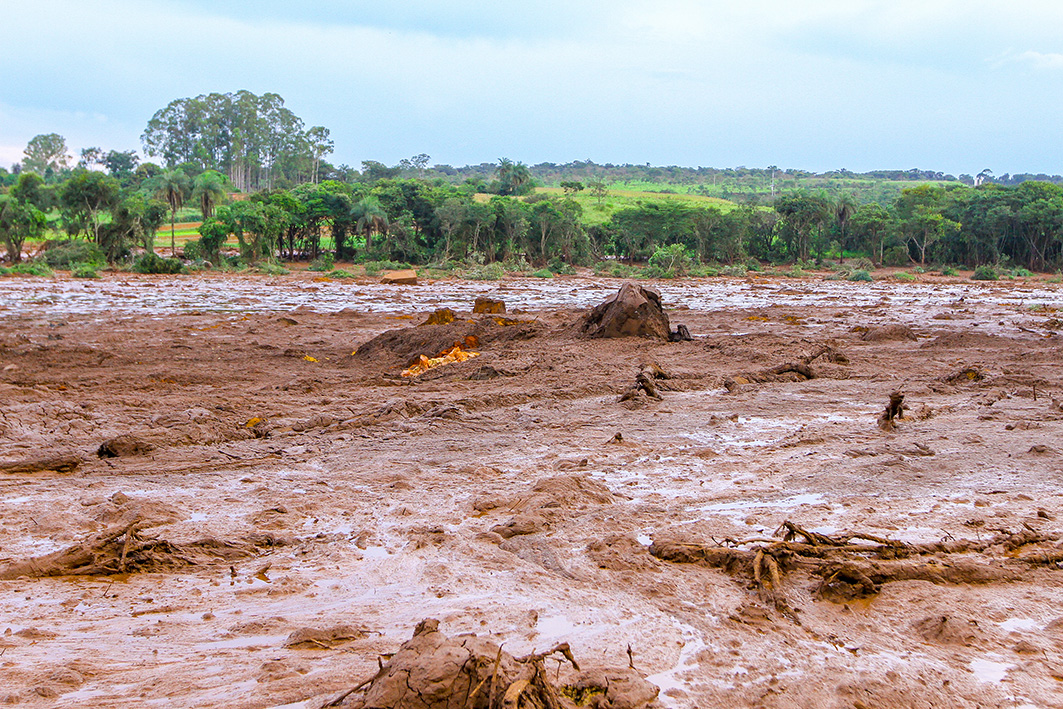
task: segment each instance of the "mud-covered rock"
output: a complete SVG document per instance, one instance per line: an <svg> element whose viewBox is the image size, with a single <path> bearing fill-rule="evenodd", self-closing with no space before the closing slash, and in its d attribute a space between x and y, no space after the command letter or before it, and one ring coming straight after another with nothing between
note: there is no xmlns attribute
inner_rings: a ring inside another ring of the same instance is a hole
<svg viewBox="0 0 1063 709"><path fill-rule="evenodd" d="M583 319L580 325L581 333L589 337L612 338L638 336L668 341L671 335L669 320L662 308L660 294L653 290L627 281L620 287L619 291L594 308Z"/></svg>

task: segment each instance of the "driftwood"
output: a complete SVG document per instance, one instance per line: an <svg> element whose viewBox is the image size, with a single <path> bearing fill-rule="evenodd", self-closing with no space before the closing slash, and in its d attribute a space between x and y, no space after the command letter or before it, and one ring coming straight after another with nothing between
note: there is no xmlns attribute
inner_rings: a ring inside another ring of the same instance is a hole
<svg viewBox="0 0 1063 709"><path fill-rule="evenodd" d="M830 536L808 531L787 520L776 532L778 539L729 540L711 545L654 540L649 553L662 560L677 563L693 563L721 569L730 574L745 576L764 597L779 606L784 605L781 590L783 574L801 570L821 579L814 590L816 596L837 602L876 595L884 583L902 580L923 580L938 584L981 584L1021 580L1034 567L1059 568L1063 561L1063 551L1057 544L1063 536L1046 534L1027 528L1015 533L1002 533L985 540L951 540L928 544L910 544L859 532ZM1031 548L1046 544L1055 545L1049 548Z"/></svg>
<svg viewBox="0 0 1063 709"><path fill-rule="evenodd" d="M113 527L84 541L54 553L12 564L0 569L0 581L22 577L47 577L73 575L98 576L124 573L161 571L219 561L229 562L258 554L263 547L281 546L287 542L266 534L256 535L235 541L225 541L209 538L186 544L176 544L160 539L144 536L141 531L151 522L137 521L132 523Z"/></svg>
<svg viewBox="0 0 1063 709"><path fill-rule="evenodd" d="M642 393L648 397L659 400L663 398L660 393L657 382L661 380L666 380L672 378L657 363L651 362L642 365L636 374L635 384L624 392L617 401L622 402L638 398Z"/></svg>

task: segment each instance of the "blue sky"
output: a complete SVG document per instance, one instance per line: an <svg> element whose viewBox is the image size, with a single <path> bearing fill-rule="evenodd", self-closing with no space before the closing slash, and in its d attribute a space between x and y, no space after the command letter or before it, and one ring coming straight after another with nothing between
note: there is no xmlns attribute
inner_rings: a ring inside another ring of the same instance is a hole
<svg viewBox="0 0 1063 709"><path fill-rule="evenodd" d="M330 161L357 166L365 158L392 164L423 151L436 163L459 165L510 158L528 163L580 160L724 167L773 165L817 170L921 167L960 174L981 171L1063 173L1059 119L1063 109L1063 4L1056 0L750 0L734 2L678 0L540 1L533 3L415 0L399 3L327 0L304 4L278 0L39 0L5 4L0 40L0 166L18 161L28 139L39 133L60 132L72 148L141 149L139 137L152 114L175 98L243 89L279 93L306 124L327 126L337 147Z"/></svg>

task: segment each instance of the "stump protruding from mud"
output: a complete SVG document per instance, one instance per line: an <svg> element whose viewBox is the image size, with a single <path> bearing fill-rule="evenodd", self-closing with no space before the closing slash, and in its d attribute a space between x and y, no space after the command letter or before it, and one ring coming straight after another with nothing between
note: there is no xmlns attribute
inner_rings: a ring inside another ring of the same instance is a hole
<svg viewBox="0 0 1063 709"><path fill-rule="evenodd" d="M583 319L580 330L585 336L597 338L644 337L669 341L671 334L669 320L663 309L659 292L631 282L625 282L616 293L594 308Z"/></svg>
<svg viewBox="0 0 1063 709"><path fill-rule="evenodd" d="M668 338L670 342L692 341L693 339L688 329L684 324L678 324L676 331L670 333Z"/></svg>
<svg viewBox="0 0 1063 709"><path fill-rule="evenodd" d="M545 652L515 658L490 640L471 634L449 637L439 631L439 620L426 618L418 624L413 636L373 676L325 705L370 709L575 709L580 706L594 706L600 709L650 709L657 706L658 688L632 668L593 668L582 671L567 643L562 643ZM571 666L571 671L546 670L545 660L553 656Z"/></svg>
<svg viewBox="0 0 1063 709"><path fill-rule="evenodd" d="M665 380L671 377L655 362L650 362L642 365L636 374L635 384L621 395L618 402L623 402L638 398L643 393L648 397L659 400L663 398L660 393L657 384L657 380Z"/></svg>
<svg viewBox="0 0 1063 709"><path fill-rule="evenodd" d="M892 431L896 429L896 425L895 420L903 417L904 401L904 394L898 391L890 393L889 402L885 410L879 418L878 423L879 428L885 431Z"/></svg>

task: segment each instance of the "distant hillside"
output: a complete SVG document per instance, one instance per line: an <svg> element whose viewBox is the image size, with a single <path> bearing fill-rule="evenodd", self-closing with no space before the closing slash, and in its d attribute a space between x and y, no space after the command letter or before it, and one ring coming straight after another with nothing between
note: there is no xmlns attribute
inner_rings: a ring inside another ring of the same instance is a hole
<svg viewBox="0 0 1063 709"><path fill-rule="evenodd" d="M861 173L844 170L817 173L796 169L746 168L724 168L598 164L588 160L563 164L545 163L529 166L532 177L544 187L560 187L560 182L580 182L585 185L602 179L613 190L667 194L699 195L736 202L768 205L772 202L773 182L775 195L796 190L823 191L830 195L851 194L858 203L890 203L905 189L918 184L962 183L968 185L985 182L1012 186L1031 180L1063 184L1063 176L1040 174L993 175L987 170L977 176L962 174L958 176L930 170L877 170ZM440 164L428 171L428 176L441 177L451 182L481 181L487 186L495 177L498 163L483 163L457 168Z"/></svg>

